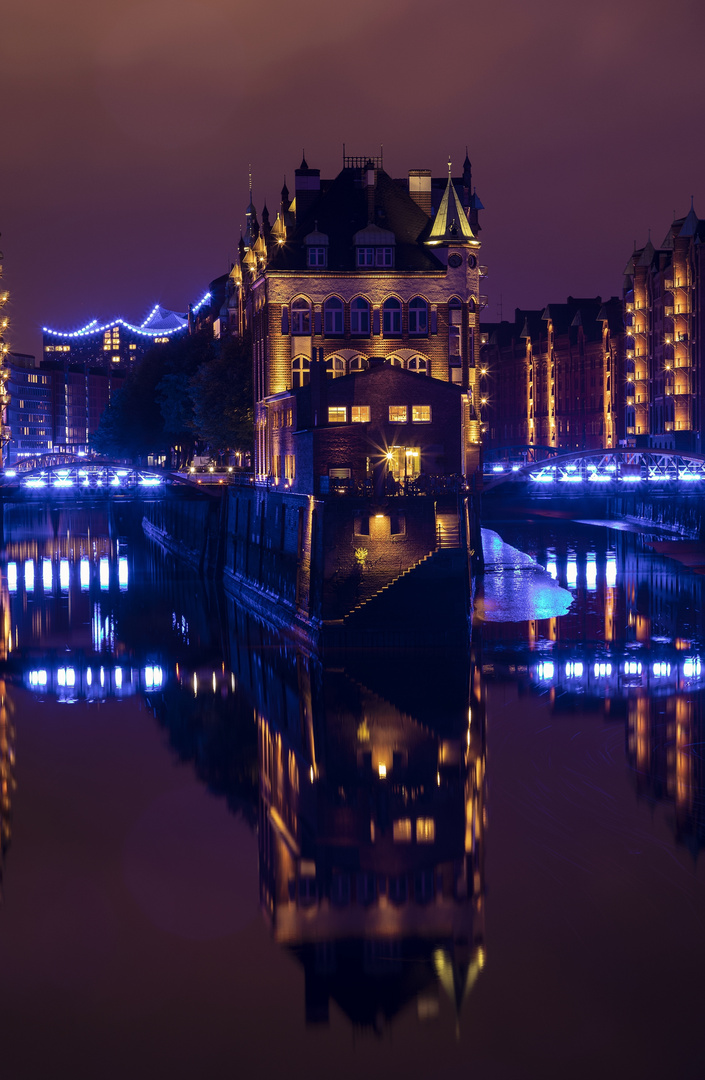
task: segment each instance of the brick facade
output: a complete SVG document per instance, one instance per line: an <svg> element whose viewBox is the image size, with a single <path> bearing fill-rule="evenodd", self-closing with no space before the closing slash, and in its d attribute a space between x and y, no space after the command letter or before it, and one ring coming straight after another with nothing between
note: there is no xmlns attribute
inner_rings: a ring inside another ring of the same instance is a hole
<svg viewBox="0 0 705 1080"><path fill-rule="evenodd" d="M550 304L542 311L516 309L514 322L483 325L478 388L484 442L487 447L542 446L568 450L615 448L625 439L624 401L625 344L621 301L616 296L603 303L601 298L578 299L569 297L566 304Z"/></svg>
<svg viewBox="0 0 705 1080"><path fill-rule="evenodd" d="M481 206L472 188L470 164L466 157L462 177L437 181L426 171L415 170L406 180L392 180L378 160L345 159L343 171L333 180L325 180L304 162L296 172L296 196L291 202L286 186L274 225L263 211L261 227L252 201L246 213L247 225L238 263L232 270L225 309L232 312L231 331L252 333L255 395L255 469L258 480L294 479L300 491L305 478L320 474L313 458L286 467L286 456L304 453L306 442L281 425L282 396L306 387L315 361L336 381L365 372L375 360L424 378L433 397L431 383L454 384L454 403L464 398L464 407L456 409L457 438L446 456L449 471L460 472L479 459L480 434L476 406L477 368L479 357L479 312L485 301L479 292L485 269L479 264L478 211ZM332 445L330 434L319 433L317 446Z"/></svg>

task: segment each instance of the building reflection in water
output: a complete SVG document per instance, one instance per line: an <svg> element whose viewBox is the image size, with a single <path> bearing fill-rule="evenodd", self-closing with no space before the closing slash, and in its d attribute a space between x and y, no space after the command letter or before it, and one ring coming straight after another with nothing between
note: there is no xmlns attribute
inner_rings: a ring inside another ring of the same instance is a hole
<svg viewBox="0 0 705 1080"><path fill-rule="evenodd" d="M526 622L477 622L472 655L356 654L319 660L297 649L151 546L123 542L129 530L91 519L57 523L49 516L33 535L17 535L2 551L2 649L6 673L39 697L50 694L67 703L144 692L180 760L191 762L200 779L258 828L261 907L277 944L294 954L304 970L306 1015L310 1023L327 1020L332 999L356 1026L379 1031L402 1010L415 1008L421 1020L437 1016L447 993L458 1019L485 961L485 844L486 824L485 685L492 680L513 680L522 692L543 694L554 713L603 710L609 720L624 725L626 751L639 795L673 807L676 836L697 851L703 841L703 775L698 749L703 737L702 581L640 547L637 539L595 530L581 548L569 530L540 533L533 547L516 539L575 600L565 615ZM15 741L5 693L0 708L1 835L3 856L9 840Z"/></svg>
<svg viewBox="0 0 705 1080"><path fill-rule="evenodd" d="M450 995L457 1017L484 963L484 840L486 823L484 706L478 674L469 708L466 695L455 724L438 731L341 670L325 668L299 655L289 669L270 672L279 689L269 710L257 709L259 776L259 838L261 903L278 942L294 951L305 969L307 1021L327 1021L331 997L357 1026L380 1028L413 999L422 1020L439 1014L439 985Z"/></svg>
<svg viewBox="0 0 705 1080"><path fill-rule="evenodd" d="M137 555L114 517L91 511L56 520L49 511L33 528L15 528L1 555L5 663L10 676L40 698L49 695L66 704L144 693L177 756L191 763L203 782L259 829L261 903L276 942L296 954L305 971L306 1015L311 1022L326 1019L331 996L356 1024L378 1028L414 1002L422 1020L437 1016L444 990L458 1015L484 963L485 727L480 675L467 654L418 657L417 675L408 677L409 656L355 656L353 665L321 661L296 649L230 601L220 600L156 548L142 544ZM11 784L10 724L0 750L8 764L2 778Z"/></svg>
<svg viewBox="0 0 705 1080"><path fill-rule="evenodd" d="M705 659L702 622L704 579L683 570L671 560L653 554L643 537L596 528L592 536L592 550L574 548L575 532L548 527L534 535L534 543L526 548L556 582L573 593L574 601L568 614L559 619L532 620L527 623L484 623L475 627L475 640L481 643L484 677L489 680L516 681L524 691L547 694L554 714L602 709L606 718L624 724L626 752L637 796L672 807L670 819L676 839L696 854L705 843L705 780L700 749L704 742ZM510 544L522 541L510 527L502 530Z"/></svg>

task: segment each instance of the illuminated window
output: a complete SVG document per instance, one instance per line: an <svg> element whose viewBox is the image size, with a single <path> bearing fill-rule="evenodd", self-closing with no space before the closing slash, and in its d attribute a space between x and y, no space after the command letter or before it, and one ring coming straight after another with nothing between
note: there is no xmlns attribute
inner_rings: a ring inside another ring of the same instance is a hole
<svg viewBox="0 0 705 1080"><path fill-rule="evenodd" d="M400 335L402 330L402 307L401 303L398 299L391 297L384 302L383 309L383 333L387 336L393 336Z"/></svg>
<svg viewBox="0 0 705 1080"><path fill-rule="evenodd" d="M354 422L366 423L370 422L371 416L371 411L370 406L351 406L351 421Z"/></svg>
<svg viewBox="0 0 705 1080"><path fill-rule="evenodd" d="M306 357L296 357L292 364L292 384L293 388L299 388L308 385L310 377L310 360Z"/></svg>
<svg viewBox="0 0 705 1080"><path fill-rule="evenodd" d="M350 373L358 373L369 368L369 364L368 359L362 356L358 356L353 358L350 364Z"/></svg>
<svg viewBox="0 0 705 1080"><path fill-rule="evenodd" d="M404 362L401 358L396 356L392 356L389 361L390 365L403 368L404 366Z"/></svg>
<svg viewBox="0 0 705 1080"><path fill-rule="evenodd" d="M324 267L326 264L326 249L324 246L318 247L312 247L314 246L308 248L308 263L309 267Z"/></svg>
<svg viewBox="0 0 705 1080"><path fill-rule="evenodd" d="M131 343L128 348L132 351L137 349L137 345L135 343Z"/></svg>
<svg viewBox="0 0 705 1080"><path fill-rule="evenodd" d="M426 335L428 332L428 308L425 300L421 298L417 297L410 301L409 306L409 333L417 335Z"/></svg>
<svg viewBox="0 0 705 1080"><path fill-rule="evenodd" d="M412 836L412 824L409 818L397 820L393 822L393 841L399 843L407 843L411 842Z"/></svg>
<svg viewBox="0 0 705 1080"><path fill-rule="evenodd" d="M106 351L110 351L111 349L111 344L109 343L103 345L103 350Z"/></svg>
<svg viewBox="0 0 705 1080"><path fill-rule="evenodd" d="M300 298L292 302L292 335L306 336L310 335L310 306L307 300Z"/></svg>
<svg viewBox="0 0 705 1080"><path fill-rule="evenodd" d="M412 422L431 422L431 405L412 405Z"/></svg>
<svg viewBox="0 0 705 1080"><path fill-rule="evenodd" d="M416 822L416 839L418 843L433 843L435 840L435 820L432 818L418 818Z"/></svg>
<svg viewBox="0 0 705 1080"><path fill-rule="evenodd" d="M285 478L291 482L295 479L295 454L285 454Z"/></svg>
<svg viewBox="0 0 705 1080"><path fill-rule="evenodd" d="M364 298L358 297L351 304L351 334L356 335L368 335L370 331L370 319L369 304Z"/></svg>
<svg viewBox="0 0 705 1080"><path fill-rule="evenodd" d="M340 356L330 356L326 362L326 374L328 378L332 379L346 375L345 362Z"/></svg>
<svg viewBox="0 0 705 1080"><path fill-rule="evenodd" d="M417 373L426 375L428 372L428 366L427 361L424 357L416 356L410 359L408 363L408 370L413 371Z"/></svg>
<svg viewBox="0 0 705 1080"><path fill-rule="evenodd" d="M344 331L344 313L343 302L337 297L332 297L326 301L324 307L324 331L326 335L342 335Z"/></svg>
<svg viewBox="0 0 705 1080"><path fill-rule="evenodd" d="M48 345L50 346L45 346L45 352L49 352L54 351L54 346L52 346Z"/></svg>
<svg viewBox="0 0 705 1080"><path fill-rule="evenodd" d="M358 267L374 266L374 248L370 247L359 247L357 250L357 263Z"/></svg>
<svg viewBox="0 0 705 1080"><path fill-rule="evenodd" d="M394 405L389 407L389 421L393 423L407 423L407 405Z"/></svg>
<svg viewBox="0 0 705 1080"><path fill-rule="evenodd" d="M347 410L345 406L334 406L328 408L328 419L329 423L345 423L347 420Z"/></svg>

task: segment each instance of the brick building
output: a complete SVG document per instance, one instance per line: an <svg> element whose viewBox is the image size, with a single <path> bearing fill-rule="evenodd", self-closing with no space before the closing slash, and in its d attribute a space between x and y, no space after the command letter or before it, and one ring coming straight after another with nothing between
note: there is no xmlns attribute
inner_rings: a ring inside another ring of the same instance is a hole
<svg viewBox="0 0 705 1080"><path fill-rule="evenodd" d="M284 482L294 491L324 494L332 480L357 482L367 480L381 464L397 484L424 475L467 474L473 463L468 464L470 415L468 397L459 386L427 377L388 363L382 358L370 358L367 371L331 379L323 361L311 360L308 384L272 397L268 404L271 433L271 466L274 483Z"/></svg>
<svg viewBox="0 0 705 1080"><path fill-rule="evenodd" d="M692 206L686 217L675 219L660 247L655 248L650 239L645 246L634 251L625 269L624 298L627 338L626 428L629 439L638 445L703 452L704 403L703 366L705 362L705 340L703 332L703 316L705 312L705 221L699 219Z"/></svg>
<svg viewBox="0 0 705 1080"><path fill-rule="evenodd" d="M476 408L476 377L479 347L480 280L485 271L479 264L478 213L482 206L472 188L471 165L466 156L462 176L438 181L429 170L413 170L401 181L385 173L381 158L345 158L339 175L328 181L303 161L296 173L293 201L285 185L276 219L272 225L265 207L260 226L252 199L246 213L246 230L217 323L216 333L248 331L252 334L255 390L255 471L258 479L293 480L304 475L296 466L297 446L281 434L281 414L297 408L297 397L284 405L284 397L308 386L314 361L323 364L329 382L351 376L362 381L372 374L371 360L427 380L429 405L435 382L454 385L458 425L464 417L462 450L447 455L447 463L469 472L479 461L480 430ZM357 407L366 393L347 382L338 409ZM367 450L371 469L389 453L388 444ZM397 384L375 377L369 385L396 392ZM309 454L307 475L323 461ZM404 459L414 431L404 430ZM323 438L322 429L335 421L311 424ZM358 469L358 465L334 465L330 467ZM346 416L346 423L366 423Z"/></svg>
<svg viewBox="0 0 705 1080"><path fill-rule="evenodd" d="M544 310L515 310L515 320L483 325L478 384L479 405L484 445L488 447L539 446L578 450L616 447L626 437L624 409L625 341L621 301L615 296L604 302L599 298L569 298L565 304L549 304Z"/></svg>

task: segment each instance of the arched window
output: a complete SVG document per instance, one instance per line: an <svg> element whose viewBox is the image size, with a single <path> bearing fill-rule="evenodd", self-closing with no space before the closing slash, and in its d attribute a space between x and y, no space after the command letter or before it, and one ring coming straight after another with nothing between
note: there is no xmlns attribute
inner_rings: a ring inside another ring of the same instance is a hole
<svg viewBox="0 0 705 1080"><path fill-rule="evenodd" d="M393 356L389 358L389 362L391 366L399 367L403 368L405 366L403 359L397 356Z"/></svg>
<svg viewBox="0 0 705 1080"><path fill-rule="evenodd" d="M310 362L308 357L296 357L292 363L292 387L295 389L308 385L310 377Z"/></svg>
<svg viewBox="0 0 705 1080"><path fill-rule="evenodd" d="M326 361L326 374L327 378L332 379L346 375L346 369L345 362L340 356L329 356Z"/></svg>
<svg viewBox="0 0 705 1080"><path fill-rule="evenodd" d="M428 373L428 366L426 358L419 356L413 356L408 363L408 370L425 375Z"/></svg>
<svg viewBox="0 0 705 1080"><path fill-rule="evenodd" d="M342 335L344 331L344 306L342 300L337 297L332 297L325 301L324 310L324 333L327 335Z"/></svg>
<svg viewBox="0 0 705 1080"><path fill-rule="evenodd" d="M409 304L409 333L413 335L428 335L428 307L426 301L419 297L414 297Z"/></svg>
<svg viewBox="0 0 705 1080"><path fill-rule="evenodd" d="M390 297L384 302L383 309L383 334L386 336L396 336L401 335L402 329L402 306L400 301L394 297Z"/></svg>
<svg viewBox="0 0 705 1080"><path fill-rule="evenodd" d="M357 373L369 369L369 361L364 356L355 356L350 363L350 373Z"/></svg>
<svg viewBox="0 0 705 1080"><path fill-rule="evenodd" d="M370 311L368 302L363 297L357 297L352 302L350 308L351 329L351 334L356 336L369 335L370 331Z"/></svg>
<svg viewBox="0 0 705 1080"><path fill-rule="evenodd" d="M305 298L298 298L292 302L292 335L306 336L310 336L311 330L310 303Z"/></svg>

